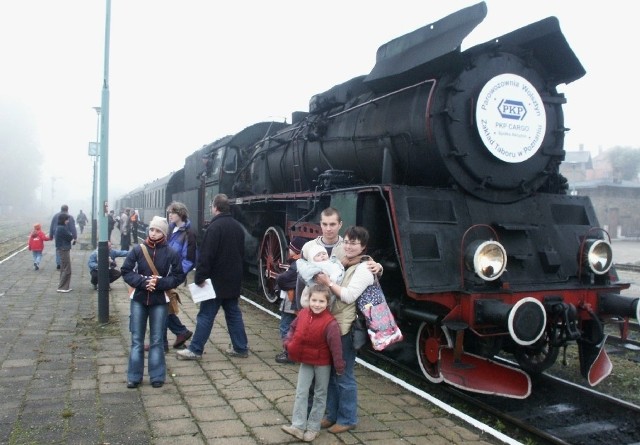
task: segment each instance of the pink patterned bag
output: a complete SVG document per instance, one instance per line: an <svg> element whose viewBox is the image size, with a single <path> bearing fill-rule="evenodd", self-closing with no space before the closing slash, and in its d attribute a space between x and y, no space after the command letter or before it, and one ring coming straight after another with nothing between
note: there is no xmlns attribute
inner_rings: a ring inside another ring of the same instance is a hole
<svg viewBox="0 0 640 445"><path fill-rule="evenodd" d="M381 351L391 344L399 342L403 340L403 336L395 321L392 313L387 303L382 290L377 280L376 282L365 289L357 301L358 309L364 317L369 337L371 341L373 349L377 351Z"/></svg>

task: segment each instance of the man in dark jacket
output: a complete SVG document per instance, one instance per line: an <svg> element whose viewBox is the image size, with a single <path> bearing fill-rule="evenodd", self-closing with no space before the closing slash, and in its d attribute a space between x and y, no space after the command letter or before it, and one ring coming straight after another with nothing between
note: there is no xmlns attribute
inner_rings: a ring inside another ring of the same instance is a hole
<svg viewBox="0 0 640 445"><path fill-rule="evenodd" d="M201 287L207 278L211 279L217 298L202 301L197 315L196 328L189 347L177 352L177 358L184 360L196 360L201 358L206 343L209 339L218 310L223 308L231 342L226 354L231 357L247 358L248 354L248 341L242 316L239 306L239 301L243 271L244 241L244 229L231 215L228 197L221 193L214 197L212 204L213 218L204 235L193 281Z"/></svg>

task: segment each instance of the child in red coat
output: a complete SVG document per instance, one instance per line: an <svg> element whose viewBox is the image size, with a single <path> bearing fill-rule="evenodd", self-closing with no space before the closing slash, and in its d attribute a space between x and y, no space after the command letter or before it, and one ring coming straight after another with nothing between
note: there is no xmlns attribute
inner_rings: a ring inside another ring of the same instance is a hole
<svg viewBox="0 0 640 445"><path fill-rule="evenodd" d="M41 230L41 224L37 223L33 225L33 229L29 236L28 243L28 249L32 252L34 263L34 270L39 270L39 265L41 261L42 257L42 253L44 248L44 242L52 240Z"/></svg>
<svg viewBox="0 0 640 445"><path fill-rule="evenodd" d="M343 374L345 367L345 362L342 356L342 347L340 330L337 322L333 316L327 309L330 297L330 289L324 285L313 285L309 293L309 307L302 309L291 324L288 334L284 341L284 345L290 359L301 363L299 371L291 425L283 425L282 429L289 434L306 442L310 442L316 438L319 432L326 405L328 387L332 362L338 375ZM315 378L313 405L308 415L308 400L310 386Z"/></svg>

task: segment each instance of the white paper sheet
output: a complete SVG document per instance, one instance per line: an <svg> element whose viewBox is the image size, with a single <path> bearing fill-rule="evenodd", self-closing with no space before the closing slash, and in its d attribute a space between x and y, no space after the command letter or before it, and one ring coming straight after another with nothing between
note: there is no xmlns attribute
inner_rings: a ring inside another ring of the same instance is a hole
<svg viewBox="0 0 640 445"><path fill-rule="evenodd" d="M212 285L211 279L206 279L202 288L194 283L190 283L188 286L192 299L194 303L199 303L203 301L216 298L216 295Z"/></svg>

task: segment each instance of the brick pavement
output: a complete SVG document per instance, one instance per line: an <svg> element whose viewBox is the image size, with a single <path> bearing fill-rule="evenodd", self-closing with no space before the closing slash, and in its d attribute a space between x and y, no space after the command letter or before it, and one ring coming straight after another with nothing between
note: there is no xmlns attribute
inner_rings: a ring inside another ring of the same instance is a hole
<svg viewBox="0 0 640 445"><path fill-rule="evenodd" d="M299 442L279 429L281 424L287 423L292 409L298 366L276 364L272 358L281 350L276 319L246 303L242 304L251 351L248 359L228 358L223 354L229 343L222 312L218 315L211 338L201 362L178 361L172 350L167 356L168 378L163 388L152 389L146 374L141 388L126 389L126 370L129 341L128 325L129 303L124 282L120 279L111 285L109 324L97 324L97 292L92 289L86 264L90 250L76 247L72 250L72 293L56 293L59 274L55 267L53 243L46 243L41 270L34 272L30 253L26 250L0 265L0 300L4 309L0 317L0 444L182 444L278 444ZM498 440L449 415L415 395L362 367L357 365L360 423L356 429L337 436L323 430L314 444L496 444ZM185 295L181 320L193 331L197 308Z"/></svg>

